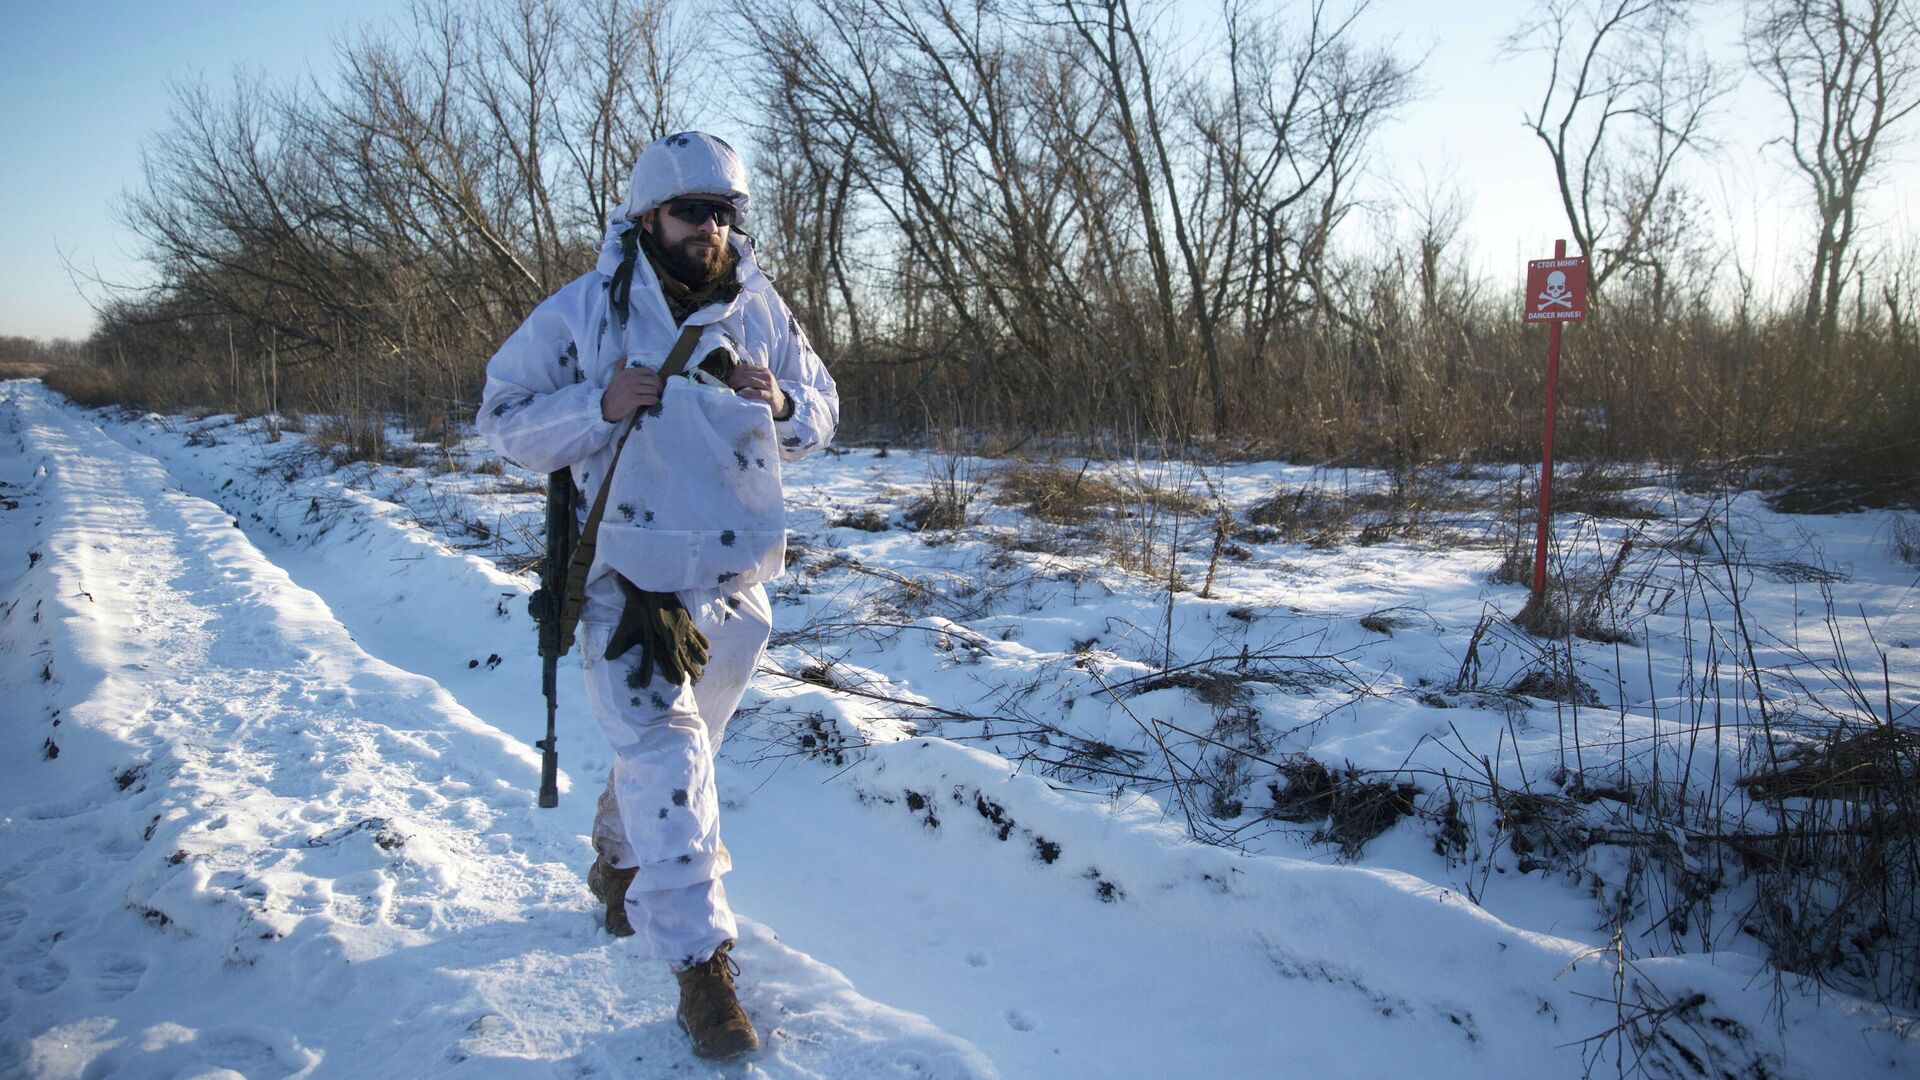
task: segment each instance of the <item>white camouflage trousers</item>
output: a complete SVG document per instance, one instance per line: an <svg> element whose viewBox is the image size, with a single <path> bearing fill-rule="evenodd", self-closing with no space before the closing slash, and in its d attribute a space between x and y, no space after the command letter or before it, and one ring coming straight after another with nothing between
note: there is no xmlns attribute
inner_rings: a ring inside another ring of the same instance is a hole
<svg viewBox="0 0 1920 1080"><path fill-rule="evenodd" d="M701 678L690 687L670 685L656 675L649 683L638 684L638 650L610 662L602 657L613 628L608 604L591 595L581 626L584 669L589 708L610 744L616 758L599 801L592 834L596 851L618 868L639 868L625 899L629 918L646 952L680 969L707 959L718 945L737 936L737 927L720 879L732 866L720 835L714 760L728 723L743 695L771 632L771 610L764 588L757 585L742 591L690 590L676 594L710 642L710 656Z"/></svg>

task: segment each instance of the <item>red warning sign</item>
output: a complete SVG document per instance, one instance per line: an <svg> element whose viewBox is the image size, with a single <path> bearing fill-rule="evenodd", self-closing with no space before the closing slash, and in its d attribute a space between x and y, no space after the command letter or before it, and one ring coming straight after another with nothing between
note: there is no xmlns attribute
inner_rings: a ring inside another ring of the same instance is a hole
<svg viewBox="0 0 1920 1080"><path fill-rule="evenodd" d="M1530 261L1528 266L1524 320L1528 322L1557 322L1583 319L1587 314L1588 266L1584 256Z"/></svg>

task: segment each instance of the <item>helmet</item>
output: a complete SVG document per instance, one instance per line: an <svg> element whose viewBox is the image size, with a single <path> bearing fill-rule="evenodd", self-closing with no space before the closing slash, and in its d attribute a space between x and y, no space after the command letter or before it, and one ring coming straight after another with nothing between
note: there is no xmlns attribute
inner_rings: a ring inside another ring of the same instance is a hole
<svg viewBox="0 0 1920 1080"><path fill-rule="evenodd" d="M633 219L675 197L696 194L723 196L733 204L743 225L750 202L746 170L737 152L727 142L703 132L684 132L659 138L643 149L632 169L626 201L614 211L614 222Z"/></svg>

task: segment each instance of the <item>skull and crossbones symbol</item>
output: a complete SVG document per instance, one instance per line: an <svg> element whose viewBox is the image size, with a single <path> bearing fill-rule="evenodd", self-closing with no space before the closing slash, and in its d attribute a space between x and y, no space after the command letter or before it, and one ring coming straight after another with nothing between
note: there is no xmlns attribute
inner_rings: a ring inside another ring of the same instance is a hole
<svg viewBox="0 0 1920 1080"><path fill-rule="evenodd" d="M1572 309L1573 294L1566 284L1566 273L1557 270L1549 273L1546 279L1546 291L1538 295L1538 309L1543 311L1552 306L1557 306L1568 310Z"/></svg>

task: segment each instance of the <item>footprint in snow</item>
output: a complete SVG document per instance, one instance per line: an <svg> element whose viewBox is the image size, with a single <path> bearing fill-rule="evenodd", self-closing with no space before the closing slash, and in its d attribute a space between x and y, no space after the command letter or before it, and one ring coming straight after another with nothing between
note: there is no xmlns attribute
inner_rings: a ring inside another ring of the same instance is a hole
<svg viewBox="0 0 1920 1080"><path fill-rule="evenodd" d="M391 920L394 924L405 929L424 930L433 922L433 910L430 905L419 902L407 902L394 909Z"/></svg>
<svg viewBox="0 0 1920 1080"><path fill-rule="evenodd" d="M209 877L208 886L214 889L243 894L251 893L257 897L265 897L265 887L254 882L246 870L236 868L215 871Z"/></svg>
<svg viewBox="0 0 1920 1080"><path fill-rule="evenodd" d="M57 821L78 816L99 808L101 804L98 800L91 797L81 797L75 799L32 807L22 815L28 821Z"/></svg>
<svg viewBox="0 0 1920 1080"><path fill-rule="evenodd" d="M26 909L9 905L0 908L0 942L10 940L15 934L26 918L28 913Z"/></svg>
<svg viewBox="0 0 1920 1080"><path fill-rule="evenodd" d="M51 993L65 983L70 973L66 964L53 956L45 956L37 961L23 966L13 977L14 984L24 992L39 995Z"/></svg>
<svg viewBox="0 0 1920 1080"><path fill-rule="evenodd" d="M94 964L95 984L101 998L110 1001L124 997L136 989L149 966L147 959L135 954L108 953L100 957Z"/></svg>
<svg viewBox="0 0 1920 1080"><path fill-rule="evenodd" d="M200 1040L209 1063L231 1070L248 1077L268 1075L284 1064L279 1053L274 1047L245 1028L228 1028L209 1031L203 1034Z"/></svg>
<svg viewBox="0 0 1920 1080"><path fill-rule="evenodd" d="M1016 1031L1027 1032L1035 1030L1038 1026L1038 1021L1018 1008L1007 1008L1002 1015L1010 1027Z"/></svg>
<svg viewBox="0 0 1920 1080"><path fill-rule="evenodd" d="M102 840L95 847L96 852L110 861L118 862L125 861L144 849L145 837L138 839L124 835L112 835Z"/></svg>
<svg viewBox="0 0 1920 1080"><path fill-rule="evenodd" d="M55 871L44 891L46 895L63 895L76 891L89 880L89 875L83 870L72 867L65 867Z"/></svg>
<svg viewBox="0 0 1920 1080"><path fill-rule="evenodd" d="M382 905L378 897L336 893L332 905L334 917L346 923L363 926L374 926L380 922L382 913Z"/></svg>
<svg viewBox="0 0 1920 1080"><path fill-rule="evenodd" d="M408 804L415 813L425 815L433 814L448 803L447 799L436 791L428 789L415 789L407 794Z"/></svg>
<svg viewBox="0 0 1920 1080"><path fill-rule="evenodd" d="M291 914L301 916L315 915L327 910L329 905L327 897L318 890L318 882L308 883L306 891L297 896L289 897L286 901L286 909Z"/></svg>

